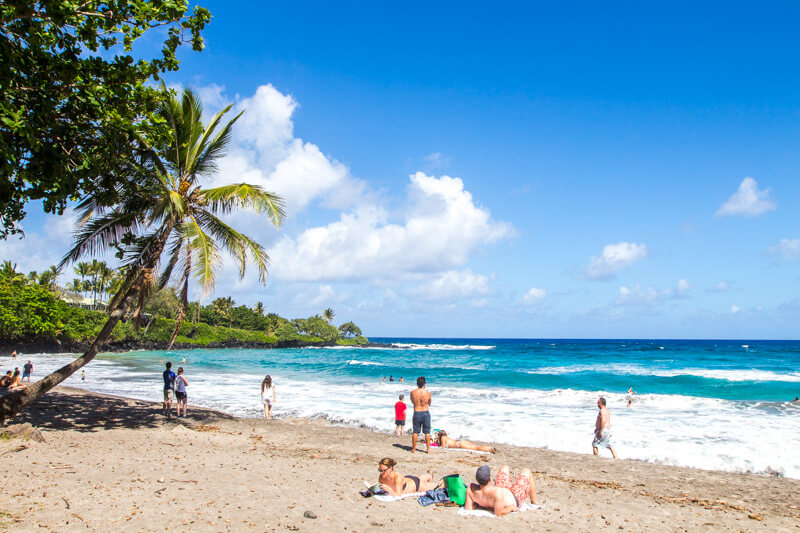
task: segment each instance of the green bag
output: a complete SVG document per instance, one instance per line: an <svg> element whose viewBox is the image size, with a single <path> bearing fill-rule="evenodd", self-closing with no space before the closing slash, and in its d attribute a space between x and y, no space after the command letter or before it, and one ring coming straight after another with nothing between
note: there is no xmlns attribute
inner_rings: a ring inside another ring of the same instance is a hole
<svg viewBox="0 0 800 533"><path fill-rule="evenodd" d="M449 499L459 505L464 505L466 496L467 485L459 474L453 474L443 478Z"/></svg>

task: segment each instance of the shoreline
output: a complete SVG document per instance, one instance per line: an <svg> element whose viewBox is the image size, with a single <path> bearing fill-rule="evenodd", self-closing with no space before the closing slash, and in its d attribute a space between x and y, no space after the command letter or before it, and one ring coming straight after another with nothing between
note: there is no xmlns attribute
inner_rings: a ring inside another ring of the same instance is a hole
<svg viewBox="0 0 800 533"><path fill-rule="evenodd" d="M215 342L203 345L175 343L170 351L202 349L275 349L346 346L348 348L396 348L396 345L389 343L375 343L371 342L361 345L340 345L335 342L326 342L314 343L299 341L280 341L273 343L231 340L223 342ZM14 342L0 341L0 353L7 357L14 349L19 355L30 354L56 355L67 354L82 354L91 345L91 341L75 341L52 339L41 339L39 340ZM167 342L155 341L120 341L116 342L108 342L99 353L122 353L132 351L166 351Z"/></svg>
<svg viewBox="0 0 800 533"><path fill-rule="evenodd" d="M15 420L14 424L29 422L43 434L44 443L29 439L0 439L0 455L22 468L11 468L0 481L2 521L10 530L31 530L39 525L52 530L101 529L114 522L125 530L187 529L210 530L289 530L408 531L411 521L424 520L429 529L445 527L477 532L542 527L557 531L591 531L601 528L632 531L690 529L745 529L761 531L796 531L800 514L800 480L688 468L499 444L497 456L435 449L430 455L409 453L410 439L363 429L333 425L321 420L239 418L216 411L189 407L188 419L165 418L159 404L62 387L57 387ZM411 498L390 504L363 498L356 492L377 478L377 461L386 455L397 459L400 473L418 475L430 472L437 477L458 472L470 483L478 466L488 464L495 473L502 464L509 464L514 472L526 467L533 471L543 509L492 519L459 516L454 508L422 507ZM316 519L304 518L305 510L314 512Z"/></svg>

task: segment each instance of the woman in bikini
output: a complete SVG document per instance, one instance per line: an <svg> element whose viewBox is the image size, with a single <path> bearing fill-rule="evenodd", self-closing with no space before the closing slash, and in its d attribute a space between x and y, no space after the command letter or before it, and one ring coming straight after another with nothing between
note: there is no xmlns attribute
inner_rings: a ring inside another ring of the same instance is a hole
<svg viewBox="0 0 800 533"><path fill-rule="evenodd" d="M393 459L386 457L379 462L379 476L378 480L382 489L386 490L391 496L400 496L404 494L423 492L435 489L437 485L432 482L432 475L429 474L422 478L416 476L404 475L394 470L396 463Z"/></svg>
<svg viewBox="0 0 800 533"><path fill-rule="evenodd" d="M497 452L496 448L488 446L478 445L466 440L456 440L448 437L446 431L442 430L439 430L436 441L439 446L443 448L457 448L469 450L488 452L493 454Z"/></svg>

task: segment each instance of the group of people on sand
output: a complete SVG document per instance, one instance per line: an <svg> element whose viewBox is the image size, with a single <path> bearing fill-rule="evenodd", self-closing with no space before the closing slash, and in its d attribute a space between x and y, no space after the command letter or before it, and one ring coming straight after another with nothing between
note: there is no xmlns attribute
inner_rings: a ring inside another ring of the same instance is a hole
<svg viewBox="0 0 800 533"><path fill-rule="evenodd" d="M431 443L431 419L430 415L431 393L426 388L426 377L417 377L417 388L411 392L411 400L414 408L412 434L412 443L411 452L416 453L420 433L425 436L426 453L430 453ZM592 447L594 455L598 455L598 447L608 448L614 459L617 455L612 443L610 414L605 397L601 397L596 401L599 411L597 416ZM466 440L457 440L449 437L445 430L439 429L433 442L441 448L454 448L492 453L497 453L496 448L490 446L478 445ZM405 426L407 406L404 401L404 395L399 395L399 400L395 405L395 436L403 436ZM628 393L633 393L632 388Z"/></svg>
<svg viewBox="0 0 800 533"><path fill-rule="evenodd" d="M537 504L535 482L532 472L527 468L522 470L513 481L510 469L507 465L501 467L492 484L490 466L484 465L477 469L475 476L476 483L472 483L467 487L464 508L468 510L479 508L491 511L499 517L518 510L528 501L532 504ZM379 473L378 480L381 489L393 496L418 493L436 489L442 487L442 482L434 482L432 475L418 476L403 474L395 469L397 463L393 458L386 457L380 460L378 467Z"/></svg>
<svg viewBox="0 0 800 533"><path fill-rule="evenodd" d="M172 400L174 395L176 402L176 413L177 417L185 417L187 412L187 406L188 398L187 391L188 381L184 373L183 367L178 367L178 372L176 375L171 369L172 363L167 361L165 370L163 373L164 388L163 405L163 414L170 417Z"/></svg>
<svg viewBox="0 0 800 533"><path fill-rule="evenodd" d="M9 369L0 379L0 390L6 390L13 391L23 389L27 386L24 381L30 382L33 369L33 363L29 360L23 366L22 373L18 367L16 367L13 372ZM15 358L17 352L13 352L14 358Z"/></svg>

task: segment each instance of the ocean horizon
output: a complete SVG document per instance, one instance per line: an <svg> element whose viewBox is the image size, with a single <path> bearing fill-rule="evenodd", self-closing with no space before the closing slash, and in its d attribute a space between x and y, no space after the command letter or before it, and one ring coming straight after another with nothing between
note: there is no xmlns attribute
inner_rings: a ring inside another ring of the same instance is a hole
<svg viewBox="0 0 800 533"><path fill-rule="evenodd" d="M104 353L86 367L86 381L77 373L64 383L96 392L161 402L163 362L184 367L189 383L189 404L245 417L263 417L258 386L266 373L274 377L278 399L273 413L278 417L304 417L386 432L394 431L393 404L404 393L407 404L417 376L425 375L432 398L433 426L461 438L590 454L597 396L606 396L611 413L614 444L620 457L656 463L728 471L800 478L800 459L790 446L800 438L800 403L792 402L800 393L800 341L781 340L571 339L510 339L374 337L371 341L395 345L391 347L333 347L278 349L208 349ZM14 365L33 359L35 380L72 359L68 354L24 354ZM629 408L626 391L632 387L636 392Z"/></svg>

